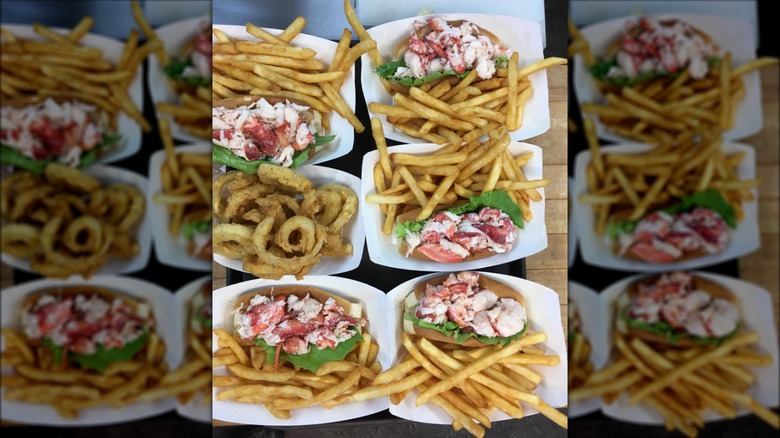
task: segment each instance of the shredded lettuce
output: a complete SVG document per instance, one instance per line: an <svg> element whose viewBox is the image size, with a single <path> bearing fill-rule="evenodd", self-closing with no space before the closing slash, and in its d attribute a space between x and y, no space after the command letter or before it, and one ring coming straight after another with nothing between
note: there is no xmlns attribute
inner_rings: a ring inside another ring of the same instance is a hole
<svg viewBox="0 0 780 438"><path fill-rule="evenodd" d="M504 190L495 190L473 197L469 198L469 203L447 209L445 210L458 215L476 211L483 207L488 207L495 208L507 214L515 225L522 229L524 228L524 224L520 207L511 200ZM408 232L419 232L423 227L427 219L417 221L407 221L402 223L396 224L395 233L396 237L400 239L404 237Z"/></svg>
<svg viewBox="0 0 780 438"><path fill-rule="evenodd" d="M616 59L602 60L589 68L589 72L595 79L611 85L619 87L632 86L654 79L661 77L670 77L675 78L685 71L683 69L674 73L670 73L662 69L645 72L633 78L626 76L609 76L609 72L612 68L618 66ZM722 58L715 56L710 56L707 61L710 71L719 67Z"/></svg>
<svg viewBox="0 0 780 438"><path fill-rule="evenodd" d="M339 360L343 360L355 347L358 342L362 341L362 336L357 332L355 327L350 326L349 329L355 331L354 336L338 344L335 349L331 348L325 348L321 349L314 345L310 345L310 351L304 354L296 355L287 354L283 350L279 352L279 357L284 359L296 366L313 372L317 371L321 365L327 362ZM267 363L274 363L276 355L276 346L272 346L267 343L261 338L253 339L254 343L262 348L266 353L266 359Z"/></svg>
<svg viewBox="0 0 780 438"><path fill-rule="evenodd" d="M84 354L68 353L67 358L71 361L77 363L85 368L94 370L100 372L104 371L109 365L115 362L131 360L144 346L149 338L149 334L145 331L140 337L126 344L121 348L111 348L107 349L101 344L97 344L97 351L92 354ZM63 347L56 345L48 338L43 338L43 345L53 353L53 359L54 363L61 363L64 351Z"/></svg>

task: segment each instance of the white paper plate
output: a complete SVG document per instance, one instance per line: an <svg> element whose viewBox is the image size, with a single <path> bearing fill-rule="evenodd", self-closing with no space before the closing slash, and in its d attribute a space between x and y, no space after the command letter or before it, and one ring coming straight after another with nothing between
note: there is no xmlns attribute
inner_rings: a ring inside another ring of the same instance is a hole
<svg viewBox="0 0 780 438"><path fill-rule="evenodd" d="M388 369L392 363L394 350L388 347L393 342L386 320L385 294L372 286L354 280L338 277L316 276L308 276L302 281L298 281L292 276L285 276L280 281L263 280L257 279L228 286L214 291L214 312L213 321L214 327L232 331L233 317L231 313L236 299L240 296L258 289L285 285L312 286L346 299L351 302L363 304L364 314L368 319L368 331L380 347L377 358L384 369ZM268 426L293 426L331 423L365 416L388 409L389 397L384 397L358 403L343 404L330 409L315 407L291 411L292 418L288 420L280 420L270 414L260 405L216 400L216 387L213 394L213 419L242 424L252 424ZM224 375L228 371L223 367L214 368L214 375ZM213 347L217 348L216 334Z"/></svg>
<svg viewBox="0 0 780 438"><path fill-rule="evenodd" d="M175 325L175 318L168 317L175 313L171 292L153 283L137 279L118 276L94 276L88 282L80 279L60 280L43 279L20 284L4 290L0 297L2 304L1 320L3 327L10 327L18 330L20 326L17 312L24 298L31 293L63 286L83 285L98 286L141 299L151 304L156 323L156 331L166 344L165 359L171 370L181 362L183 345L180 332ZM50 405L24 403L19 401L3 400L3 408L0 412L0 419L22 423L57 426L89 426L121 423L157 415L173 410L175 406L175 397L152 402L131 404L118 409L108 407L80 410L78 419L64 419ZM6 343L3 339L3 350Z"/></svg>
<svg viewBox="0 0 780 438"><path fill-rule="evenodd" d="M778 363L780 359L778 352L777 328L774 323L772 299L767 291L757 286L735 278L696 271L695 274L721 285L735 295L741 308L745 330L758 332L760 336L758 346L761 353L772 356L772 364L768 366L746 367L756 378L755 382L746 392L763 406L777 406L780 401L778 379ZM663 425L664 420L660 413L642 404L628 406L625 393L613 403L601 407L604 414L610 417L633 423ZM644 275L636 275L617 282L600 293L602 320L610 320L614 314L613 304L619 295L624 293L629 284L644 277ZM705 422L725 418L709 409L702 417ZM612 346L612 327L610 323L606 332L602 334L604 344ZM738 416L751 413L739 404ZM603 315L611 315L605 319Z"/></svg>
<svg viewBox="0 0 780 438"><path fill-rule="evenodd" d="M737 228L730 231L730 240L725 250L721 253L669 263L657 264L620 258L612 253L611 244L606 236L598 236L593 232L595 217L591 207L576 200L579 195L586 192L585 169L590 159L590 151L586 150L578 154L575 161L575 187L571 195L574 199L572 217L576 217L577 234L583 260L592 265L616 270L637 272L641 271L652 272L692 269L728 261L755 251L760 247L760 237L758 225L757 198L757 191L753 188L754 200L743 204L745 219L737 224ZM723 145L723 150L727 155L743 151L746 155L736 169L737 175L742 179L751 179L755 177L755 152L753 148L744 144L731 143ZM648 145L628 143L601 148L604 152L623 153L641 153L651 149Z"/></svg>
<svg viewBox="0 0 780 438"><path fill-rule="evenodd" d="M441 14L448 20L468 20L495 34L504 46L519 53L519 64L520 68L544 59L541 36L541 29L539 23L532 21L513 17L484 14ZM511 140L518 141L534 137L547 131L550 127L547 76L544 70L529 76L534 95L526 102L523 124L520 129L510 132ZM367 31L377 42L378 48L387 63L391 61L393 50L400 41L408 36L412 28L412 23L423 17L413 17L386 23L372 28ZM385 90L378 75L373 71L376 67L367 53L361 56L361 84L366 103L376 102L393 106L393 99ZM424 140L412 137L395 130L392 124L388 122L385 115L375 114L369 111L371 117L378 117L381 121L386 138L405 143L423 143Z"/></svg>
<svg viewBox="0 0 780 438"><path fill-rule="evenodd" d="M181 48L187 44L198 32L200 23L211 19L207 17L195 17L167 24L156 29L156 33L165 44L165 48L172 60L180 57ZM148 59L147 81L150 95L154 104L164 102L176 104L180 103L179 95L173 90L156 56L152 55ZM191 134L179 125L170 114L157 112L157 118L163 117L167 119L171 127L171 135L178 140L196 142L205 140Z"/></svg>
<svg viewBox="0 0 780 438"><path fill-rule="evenodd" d="M139 223L134 228L136 229L135 236L140 248L140 253L132 258L109 257L107 262L100 267L96 275L116 274L136 272L145 268L148 262L151 250L152 229L150 208L151 209L150 201L146 196L148 183L146 178L132 171L117 167L101 165L93 165L83 170L84 173L93 176L100 182L102 187L106 187L110 184L117 183L128 184L137 188L146 199L144 214ZM29 259L22 259L14 257L6 253L2 253L2 261L15 268L28 272L32 272ZM74 277L81 278L80 274Z"/></svg>
<svg viewBox="0 0 780 438"><path fill-rule="evenodd" d="M140 126L123 112L119 112L117 120L118 129L116 133L121 135L122 139L98 158L96 163L106 163L115 162L134 155L140 150L142 135ZM88 47L94 47L103 51L104 58L115 64L119 61L124 45L121 41L109 37L88 33L81 39L81 44ZM133 81L128 88L127 92L133 102L138 109L143 111L142 65L137 70ZM44 39L35 33L30 25L3 24L3 28L7 29L20 38L39 40ZM70 29L55 28L51 28L60 33L68 33Z"/></svg>
<svg viewBox="0 0 780 438"><path fill-rule="evenodd" d="M398 250L398 245L393 242L393 236L384 235L381 230L385 218L377 204L371 204L365 201L367 195L375 193L373 178L373 169L379 160L378 151L374 150L364 156L361 175L363 181L360 198L369 255L372 262L380 265L403 269L421 271L474 270L510 262L538 253L547 247L547 235L545 221L545 211L544 188L537 189L542 196L541 202L531 202L532 220L524 224L524 229L520 229L515 245L509 252L471 261L447 264L404 257ZM533 151L533 156L523 168L523 172L529 180L542 179L542 149L530 144L513 142L509 147L510 152L514 155L529 151ZM433 152L442 146L433 144L411 144L391 147L387 148L389 153L417 153L424 154Z"/></svg>
<svg viewBox="0 0 780 438"><path fill-rule="evenodd" d="M480 274L505 284L520 292L525 299L525 307L530 324L529 333L545 332L547 336L546 342L542 344L546 355L559 355L560 361L556 366L531 366L543 376L542 381L534 393L551 406L557 408L567 404L567 353L561 320L561 312L558 294L545 286L523 279L506 275L480 272ZM394 365L400 362L404 350L400 340L402 331L403 300L414 288L417 284L430 278L443 275L439 273L422 276L408 281L396 287L387 294L387 318L390 325L391 336L389 350L392 354ZM413 421L437 424L452 424L452 418L439 407L429 403L415 407L416 391L397 405L390 405L390 413L398 417ZM496 410L489 414L490 421L506 420L511 418L502 411ZM538 413L533 407L523 404L526 417Z"/></svg>
<svg viewBox="0 0 780 438"><path fill-rule="evenodd" d="M599 295L591 289L577 282L569 281L568 286L568 298L570 307L576 305L580 321L580 328L583 335L590 343L591 347L590 360L595 369L599 369L607 362L610 347L601 341L603 337L598 330L600 320L605 319L599 313ZM601 403L601 397L596 397L583 400L570 402L568 412L569 418L575 418L599 410Z"/></svg>
<svg viewBox="0 0 780 438"><path fill-rule="evenodd" d="M329 161L347 154L352 150L354 141L354 129L347 120L338 115L335 111L331 111L327 117L330 124L330 129L325 135L337 135L334 140L321 148L314 157L305 162L305 166ZM329 40L305 34L300 34L291 42L293 46L311 48L317 52L315 59L329 65L336 51L337 43ZM354 65L350 70L340 90L340 94L346 103L354 112L356 104ZM221 29L227 36L244 40L259 41L258 39L246 32L245 26L233 25L223 25L213 24L213 29ZM279 35L283 30L265 28L268 32L274 35Z"/></svg>
<svg viewBox="0 0 780 438"><path fill-rule="evenodd" d="M577 240L576 228L572 223L573 212L572 210L574 187L574 179L570 177L568 180L568 193L567 197L568 201L568 226L567 230L568 234L568 268L572 267L576 258L578 238Z"/></svg>
<svg viewBox="0 0 780 438"><path fill-rule="evenodd" d="M146 195L152 206L150 214L152 222L155 252L159 262L164 265L204 272L211 272L212 264L210 260L200 259L189 255L180 237L171 235L168 230L170 215L164 205L155 203L153 199L154 195L162 192L162 184L160 178L160 170L165 159L165 150L158 150L150 156L148 173L149 177L148 191ZM212 145L203 139L196 144L176 147L177 153L197 153L210 155Z"/></svg>
<svg viewBox="0 0 780 438"><path fill-rule="evenodd" d="M343 240L352 244L353 252L351 256L337 257L322 257L318 263L311 268L308 275L330 275L354 270L360 265L365 239L365 231L362 218L362 210L361 205L342 230ZM359 196L360 190L360 179L348 173L338 170L321 166L303 166L295 170L307 178L317 187L331 182L343 185L351 189ZM243 272L248 272L243 269L243 263L241 259L230 259L221 255L214 253L214 260L218 263L231 269Z"/></svg>
<svg viewBox="0 0 780 438"><path fill-rule="evenodd" d="M678 18L688 22L709 34L715 43L721 47L723 53L730 51L732 55L732 65L736 66L755 59L755 46L753 30L749 22L723 17L682 14L660 14L657 16ZM760 74L756 71L743 76L746 94L739 104L734 127L722 134L726 140L734 140L747 137L761 130L763 121L761 99ZM580 31L588 41L595 56L603 54L610 43L621 34L626 18L621 18L597 23L584 28ZM590 102L602 104L606 101L598 90L580 58L574 64L574 86L580 103ZM619 136L604 125L594 116L598 137L612 141L628 141L625 137Z"/></svg>
<svg viewBox="0 0 780 438"><path fill-rule="evenodd" d="M174 292L173 296L175 311L175 327L181 337L182 341L181 345L186 351L182 353L186 359L187 344L189 325L189 303L192 298L200 292L201 286L205 283L211 283L213 277L209 276L205 276L191 282ZM184 404L177 401L176 406L177 413L182 416L200 422L211 423L212 416L211 411L212 410L211 403L203 404L204 398L200 391L188 403Z"/></svg>

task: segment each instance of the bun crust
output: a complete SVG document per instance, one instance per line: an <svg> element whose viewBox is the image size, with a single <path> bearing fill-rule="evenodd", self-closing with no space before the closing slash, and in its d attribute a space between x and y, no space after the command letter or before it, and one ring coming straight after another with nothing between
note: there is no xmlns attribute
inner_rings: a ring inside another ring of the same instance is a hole
<svg viewBox="0 0 780 438"><path fill-rule="evenodd" d="M649 343L677 348L686 348L698 346L699 344L689 339L682 339L674 343L670 343L669 340L652 332L638 328L627 326L626 329L628 335L642 340ZM694 288L702 291L715 298L722 298L734 304L738 304L736 297L732 292L720 285L702 277L694 276L693 279ZM641 280L631 284L626 292L631 299L638 294L639 286L642 285L655 283L660 277L660 275L656 275Z"/></svg>
<svg viewBox="0 0 780 438"><path fill-rule="evenodd" d="M484 276L480 274L478 282L480 288L489 290L496 294L499 298L513 298L525 307L525 301L523 295L519 292L503 283ZM457 344L455 339L440 332L432 329L424 328L412 324L413 332L406 330L407 326L405 326L405 331L425 338L429 340L447 343ZM437 286L443 284L450 274L446 274L441 276L432 278L424 282L418 283L410 294L413 294L417 302L425 293L426 283ZM482 347L487 345L473 337L466 340L462 345L468 347Z"/></svg>
<svg viewBox="0 0 780 438"><path fill-rule="evenodd" d="M353 304L347 300L314 287L301 285L302 286L286 286L270 287L249 292L239 297L236 301L233 307L234 311L241 309L245 311L249 306L250 300L257 295L266 296L270 298L279 295L294 295L300 298L304 298L307 294L311 297L324 304L328 298L333 298L338 306L343 308L345 314L349 314ZM247 346L256 345L250 340L242 339L233 329L233 337L240 345Z"/></svg>

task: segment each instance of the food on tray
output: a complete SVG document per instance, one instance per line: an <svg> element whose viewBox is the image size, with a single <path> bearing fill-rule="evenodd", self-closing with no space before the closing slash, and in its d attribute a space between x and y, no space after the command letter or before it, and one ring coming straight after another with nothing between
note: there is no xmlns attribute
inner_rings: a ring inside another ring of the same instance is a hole
<svg viewBox="0 0 780 438"><path fill-rule="evenodd" d="M590 358L592 347L590 341L584 334L582 330L582 321L577 303L570 298L568 304L568 314L569 312L568 329L569 363L568 378L568 387L570 391L582 386L594 370L593 364Z"/></svg>
<svg viewBox="0 0 780 438"><path fill-rule="evenodd" d="M64 164L73 167L84 167L92 163L109 148L119 142L121 136L112 134L108 124L109 114L93 105L73 100L59 102L51 97L36 101L24 99L21 107L5 103L0 109L0 120L2 124L0 131L0 156L3 163L36 173L42 172L46 165L53 162Z"/></svg>
<svg viewBox="0 0 780 438"><path fill-rule="evenodd" d="M568 62L563 58L548 58L520 68L519 53L501 45L498 37L471 22L460 20L447 20L443 15L416 20L409 32L409 38L403 40L396 48L393 61L387 62L377 50L368 50L374 64L369 66L376 71L387 91L393 98L395 106L369 101L369 111L374 114L383 114L396 130L412 137L421 138L434 143L458 146L475 141L490 131L504 125L512 132L522 127L525 104L534 92L528 76L539 71ZM349 1L344 1L344 8L349 22L363 43L374 41L359 21Z"/></svg>
<svg viewBox="0 0 780 438"><path fill-rule="evenodd" d="M146 202L143 193L135 187L124 183L115 183L104 186L96 179L78 170L59 164L49 164L40 176L24 171L14 173L3 179L2 186L2 251L13 257L30 260L30 270L46 277L65 278L77 274L88 278L100 269L110 257L129 258L139 254L140 248L136 238L137 228L144 215Z"/></svg>
<svg viewBox="0 0 780 438"><path fill-rule="evenodd" d="M607 50L604 61L590 67L590 73L598 79L611 85L619 86L632 85L664 76L675 76L687 71L692 79L702 79L710 73L710 69L716 67L722 58L721 50L708 34L686 22L678 19L666 19L650 16L643 16L625 21L623 34L614 40Z"/></svg>
<svg viewBox="0 0 780 438"><path fill-rule="evenodd" d="M404 298L401 340L405 351L395 366L377 375L371 386L343 397L344 401L363 401L389 395L392 404L399 404L416 389L416 406L431 402L452 417L454 430L465 429L474 436L482 437L491 425L490 413L496 409L513 418L523 418L525 406L531 406L560 426L567 427L567 418L534 393L544 377L533 368L537 366L555 366L559 364L559 356L546 354L542 344L547 338L544 332L530 333L523 295L507 285L476 272L460 272L429 279L420 283Z"/></svg>
<svg viewBox="0 0 780 438"><path fill-rule="evenodd" d="M404 301L404 331L434 341L459 344L468 347L479 347L498 344L505 345L516 339L524 336L528 328L528 322L524 305L525 301L521 293L506 285L476 272L464 271L433 278L418 284Z"/></svg>
<svg viewBox="0 0 780 438"><path fill-rule="evenodd" d="M592 157L585 170L587 192L579 194L579 202L591 205L596 216L594 232L598 235L606 235L606 242L618 256L655 263L668 262L702 256L723 251L728 243L731 232L745 217L744 204L755 199L754 189L761 183L758 179L743 179L736 170L745 156L744 152L724 154L721 138L706 133L697 142L683 145L673 150L654 149L644 152L633 153L602 150L596 137L592 121L585 119L584 125Z"/></svg>
<svg viewBox="0 0 780 438"><path fill-rule="evenodd" d="M204 20L199 23L197 29L192 29L193 35L179 50L177 54L171 56L166 49L166 42L162 40L147 21L138 2L134 1L131 6L134 18L147 40L156 44L155 54L161 67L167 78L170 85L179 97L178 102L157 102L156 107L158 113L169 114L182 129L197 137L208 138L210 134L209 110L211 101L210 87L212 82L212 50L210 21Z"/></svg>
<svg viewBox="0 0 780 438"><path fill-rule="evenodd" d="M213 367L227 366L229 375L214 375L214 386L219 388L216 397L218 401L232 400L238 402L263 404L273 416L282 419L290 419L290 410L316 406L331 408L345 402L346 395L368 386L381 370L381 365L376 359L379 347L366 330L368 322L361 304L350 302L338 296L310 286L279 286L250 292L237 298L234 304L234 319L232 333L220 328L213 330L220 340L220 349L214 353Z"/></svg>
<svg viewBox="0 0 780 438"><path fill-rule="evenodd" d="M416 86L449 76L465 77L470 71L476 70L479 77L484 80L492 78L496 72L496 67L505 67L509 59L509 49L501 45L498 37L473 23L463 20L446 20L442 17L435 16L413 21L410 36L402 40L395 48L393 54L394 61L378 66L375 70L381 77L393 83L405 86ZM408 92L408 88L404 90L393 87L398 91Z"/></svg>
<svg viewBox="0 0 780 438"><path fill-rule="evenodd" d="M256 174L247 174L241 171L231 171L217 176L213 183L214 213L220 223L214 226L213 243L215 253L231 259L243 259L243 269L261 278L278 279L285 275L296 275L299 279L324 257L341 257L351 255L353 250L352 243L348 242L342 234L343 229L352 218L358 207L357 196L350 188L336 183L329 183L316 187L304 176L288 168L265 164L258 167Z"/></svg>
<svg viewBox="0 0 780 438"><path fill-rule="evenodd" d="M3 364L13 367L13 374L3 375L2 384L6 403L13 401L26 403L49 404L64 418L75 419L81 410L99 407L121 408L144 400L165 379L167 365L163 359L166 345L156 332L155 314L149 303L102 287L80 285L65 286L33 293L24 299L18 312L19 322L2 329L5 348L2 354Z"/></svg>
<svg viewBox="0 0 780 438"><path fill-rule="evenodd" d="M582 54L586 67L604 96L603 102L582 102L582 112L597 116L609 130L621 136L664 148L685 147L702 132L728 131L735 126L738 108L746 93L743 76L759 68L777 64L777 58L762 57L737 66L732 65L732 54L718 47L726 41L713 41L704 29L699 29L680 19L643 16L628 19L622 32L607 49L606 53L594 56L587 41L580 32L573 33L572 52Z"/></svg>
<svg viewBox="0 0 780 438"><path fill-rule="evenodd" d="M709 190L682 198L680 203L652 212L637 220L614 220L608 226L608 232L613 244L613 252L620 257L654 263L666 263L720 253L725 250L730 240L730 228L736 228L736 221L733 208L720 194L717 190Z"/></svg>
<svg viewBox="0 0 780 438"><path fill-rule="evenodd" d="M298 17L278 36L248 22L245 31L260 41L231 38L219 29L213 31L215 39L213 61L214 72L212 90L214 101L228 98L261 97L274 102L287 100L297 105L309 107L321 114L325 132L330 128L328 121L332 110L350 123L359 134L365 128L341 95L340 91L356 60L363 53L375 47L375 42L362 43L350 48L351 34L346 29L329 64L316 59L317 53L314 49L293 43L306 24L304 17Z"/></svg>
<svg viewBox="0 0 780 438"><path fill-rule="evenodd" d="M670 428L678 429L687 436L694 436L704 427L704 417L710 410L726 418L735 418L739 408L746 408L776 428L780 426L778 415L755 400L748 391L757 381L750 368L772 364L772 357L759 350L755 345L759 339L759 333L744 330L739 304L733 292L695 273L672 272L642 279L631 284L615 303L614 346L611 362L588 377L584 385L569 392L570 402L601 395L607 403L615 403L621 394L626 393L628 405L642 404L659 411Z"/></svg>
<svg viewBox="0 0 780 438"><path fill-rule="evenodd" d="M130 97L127 91L143 61L160 43L150 41L138 47L137 31L131 31L118 62L109 61L102 49L81 44L82 39L94 24L92 17L85 17L67 33L62 33L40 24L34 24L33 29L40 38L35 40L16 36L8 29L3 29L2 38L3 65L2 82L3 129L7 129L6 112L12 113L14 108L27 108L40 110L45 117L63 117L62 112L67 113L74 111L67 107L53 113L36 104L52 99L60 104L83 108L86 113L103 112L105 116L87 118L98 122L100 134L106 134L105 143L114 143L117 139L106 141L116 133L119 114L123 112L140 125L146 133L152 128ZM49 140L47 150L56 149L48 155L60 156L57 144L58 130L65 138L60 141L64 145L82 144L84 154L89 152L96 143L88 125L82 126L85 132L75 132L71 125L81 126L84 122L81 117L74 114L75 119L61 126L54 120L33 129L44 132L35 135ZM2 160L9 164L18 165L19 157L4 147ZM37 161L41 159L28 153L27 149L12 148L33 159ZM72 157L68 160L58 160L76 165L80 162ZM77 154L72 149L69 154Z"/></svg>
<svg viewBox="0 0 780 438"><path fill-rule="evenodd" d="M543 199L538 189L550 183L548 179L527 180L522 168L532 156L530 152L515 156L508 149L511 141L505 127L489 132L486 143L476 141L463 148L456 145L444 147L428 155L388 152L381 123L374 117L370 123L379 154L379 161L374 168L373 175L376 193L367 194L366 202L379 205L386 217L381 231L388 236L395 230L397 239L401 241L400 249L405 255L409 247L414 249L410 255L451 262L485 256L509 250L517 228L533 218L529 204ZM444 207L457 212L458 221L463 227L476 221L467 212L480 214L483 206L503 211L495 221L489 218L491 211L485 210L482 219L476 218L487 238L459 233L457 237L467 248L468 254L450 244L458 231L475 233L474 229L462 230L438 230L424 246L431 250L419 249L424 239L417 241L418 234L426 224L431 227L448 217L448 222L456 219L448 212L440 212ZM435 244L442 245L442 231L446 231L446 245L450 251L439 251ZM513 224L497 227L491 222L502 222L506 213ZM460 238L475 237L474 243ZM459 260L455 260L453 250L457 251Z"/></svg>
<svg viewBox="0 0 780 438"><path fill-rule="evenodd" d="M508 252L512 249L518 230L523 227L522 211L503 190L495 190L471 198L468 203L435 212L427 219L415 220L420 211L413 210L398 216L394 237L399 240L399 250L404 256L445 263L454 263L487 257Z"/></svg>
<svg viewBox="0 0 780 438"><path fill-rule="evenodd" d="M336 136L323 136L322 115L314 109L285 100L272 103L264 98L260 98L244 106L237 99L228 99L215 102L212 112L212 128L213 158L214 163L225 165L249 173L254 173L261 164L266 163L295 168L303 164L317 153L319 147L333 140Z"/></svg>
<svg viewBox="0 0 780 438"><path fill-rule="evenodd" d="M176 236L180 244L184 246L188 255L192 257L208 260L212 259L212 195L208 185L212 172L212 163L210 155L205 153L177 152L173 144L169 126L164 119L159 119L160 131L165 153L165 158L159 171L162 191L153 195L153 200L165 206L170 215L168 230L172 236Z"/></svg>

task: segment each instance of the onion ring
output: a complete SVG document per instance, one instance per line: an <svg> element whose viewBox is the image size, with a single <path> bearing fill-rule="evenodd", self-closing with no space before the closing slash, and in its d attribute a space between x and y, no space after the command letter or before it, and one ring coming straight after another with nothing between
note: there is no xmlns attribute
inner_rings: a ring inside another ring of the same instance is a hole
<svg viewBox="0 0 780 438"><path fill-rule="evenodd" d="M64 187L80 193L91 193L100 189L100 184L98 180L91 176L84 173L78 169L54 163L46 166L43 173L46 180L56 187Z"/></svg>
<svg viewBox="0 0 780 438"><path fill-rule="evenodd" d="M253 229L247 226L238 224L217 224L213 229L213 241L212 243L214 252L231 259L239 259L245 256L254 254L254 250L252 242L252 237Z"/></svg>
<svg viewBox="0 0 780 438"><path fill-rule="evenodd" d="M103 225L98 219L92 216L82 216L75 219L67 225L62 235L62 244L72 252L76 254L87 254L97 252L100 247Z"/></svg>
<svg viewBox="0 0 780 438"><path fill-rule="evenodd" d="M313 189L313 183L304 176L297 173L289 168L273 165L262 165L258 166L257 173L260 182L276 187L279 192L287 194L302 194Z"/></svg>
<svg viewBox="0 0 780 438"><path fill-rule="evenodd" d="M278 280L287 274L286 270L283 268L267 265L259 261L257 255L255 254L243 258L243 269L260 278Z"/></svg>
<svg viewBox="0 0 780 438"><path fill-rule="evenodd" d="M326 230L324 226L315 224L315 242L311 250L300 256L287 258L278 256L266 250L273 222L273 218L266 218L258 225L253 234L252 238L255 250L258 255L258 260L263 263L272 266L283 267L288 273L296 275L299 278L303 275L302 272L307 271L310 267L318 262L321 257L320 251L325 240Z"/></svg>
<svg viewBox="0 0 780 438"><path fill-rule="evenodd" d="M263 196L267 194L267 187L259 184L255 184L236 191L231 193L223 210L214 212L220 220L224 222L229 222L230 218L243 216L243 214L251 210L257 206L257 202L261 200Z"/></svg>
<svg viewBox="0 0 780 438"><path fill-rule="evenodd" d="M342 209L338 216L328 227L328 231L331 233L335 233L340 231L357 211L358 200L356 194L349 187L334 183L328 183L319 187L318 190L330 190L338 193L342 200Z"/></svg>
<svg viewBox="0 0 780 438"><path fill-rule="evenodd" d="M106 190L110 199L111 193L115 190L120 190L126 194L130 198L130 203L126 213L122 217L121 221L116 225L116 229L122 232L126 232L141 220L145 211L145 199L143 193L135 187L127 184L114 184L106 189Z"/></svg>
<svg viewBox="0 0 780 438"><path fill-rule="evenodd" d="M59 232L63 222L61 217L57 216L45 224L41 232L41 246L46 259L56 265L69 268L71 273L79 273L86 278L89 278L106 260L108 250L113 240L113 234L108 227L102 227L101 239L101 244L97 251L91 254L83 256L76 256L66 253L67 249L61 250L56 244L55 239Z"/></svg>
<svg viewBox="0 0 780 438"><path fill-rule="evenodd" d="M353 254L353 247L351 243L344 243L340 234L328 233L324 242L321 253L325 256L349 256Z"/></svg>
<svg viewBox="0 0 780 438"><path fill-rule="evenodd" d="M304 196L303 202L301 204L301 214L313 219L322 225L329 226L338 216L342 209L342 199L335 191L318 189L316 190L307 192Z"/></svg>
<svg viewBox="0 0 780 438"><path fill-rule="evenodd" d="M40 185L42 181L40 177L28 172L16 172L4 178L0 187L0 214L4 217L10 213L16 200L18 194L26 192L35 187Z"/></svg>
<svg viewBox="0 0 780 438"><path fill-rule="evenodd" d="M21 223L11 223L3 225L0 229L0 242L2 245L2 251L7 253L14 257L21 258L28 258L40 252L40 228L32 225Z"/></svg>
<svg viewBox="0 0 780 438"><path fill-rule="evenodd" d="M309 253L315 244L315 236L316 228L315 223L312 219L302 216L293 216L285 221L276 233L274 239L274 243L283 250L288 253Z"/></svg>
<svg viewBox="0 0 780 438"><path fill-rule="evenodd" d="M14 222L19 220L27 214L35 209L36 206L44 202L51 194L54 190L54 187L47 185L36 187L15 196L14 203L9 215L9 219Z"/></svg>

